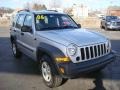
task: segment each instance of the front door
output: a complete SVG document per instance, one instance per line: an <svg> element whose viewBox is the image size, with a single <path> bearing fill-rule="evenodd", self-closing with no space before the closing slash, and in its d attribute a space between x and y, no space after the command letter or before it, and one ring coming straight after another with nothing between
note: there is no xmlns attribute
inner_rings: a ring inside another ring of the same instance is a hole
<svg viewBox="0 0 120 90"><path fill-rule="evenodd" d="M31 32L22 32L21 30L21 39L23 46L24 50L23 51L26 55L34 59L35 59L36 50L35 45L35 41L33 31L32 22L32 16L30 15L26 15L23 26L27 26L31 28L32 30Z"/></svg>

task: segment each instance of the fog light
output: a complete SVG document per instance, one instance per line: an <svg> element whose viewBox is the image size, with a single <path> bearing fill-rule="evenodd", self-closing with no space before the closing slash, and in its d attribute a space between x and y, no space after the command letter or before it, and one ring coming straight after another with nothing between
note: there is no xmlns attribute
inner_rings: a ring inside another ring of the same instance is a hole
<svg viewBox="0 0 120 90"><path fill-rule="evenodd" d="M57 60L55 61L60 62L69 62L70 61L69 57L59 57L55 59Z"/></svg>
<svg viewBox="0 0 120 90"><path fill-rule="evenodd" d="M60 73L64 73L65 72L64 68L61 67L58 69L62 72Z"/></svg>

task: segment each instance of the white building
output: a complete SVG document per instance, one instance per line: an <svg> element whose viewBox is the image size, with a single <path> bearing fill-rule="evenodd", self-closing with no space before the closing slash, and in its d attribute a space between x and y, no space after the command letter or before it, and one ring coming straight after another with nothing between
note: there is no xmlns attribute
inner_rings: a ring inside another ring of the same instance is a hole
<svg viewBox="0 0 120 90"><path fill-rule="evenodd" d="M82 17L83 18L88 17L88 7L81 4L82 5L73 5L72 9L73 7L72 12L72 14L73 16L78 18Z"/></svg>

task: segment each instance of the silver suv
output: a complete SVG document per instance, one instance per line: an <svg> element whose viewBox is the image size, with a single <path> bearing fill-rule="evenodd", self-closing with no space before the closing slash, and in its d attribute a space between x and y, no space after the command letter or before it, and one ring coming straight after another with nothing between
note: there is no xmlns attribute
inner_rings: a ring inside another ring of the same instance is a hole
<svg viewBox="0 0 120 90"><path fill-rule="evenodd" d="M86 73L102 69L104 67L109 63L115 59L115 56L111 49L111 44L109 40L105 37L98 33L90 31L84 30L86 29L81 29L80 25L75 22L69 15L61 13L59 13L55 11L34 11L24 10L18 12L13 21L10 33L10 37L12 45L13 55L17 58L19 58L24 54L28 56L39 63L40 71L42 74L43 79L46 85L52 88L56 87L61 85L63 81L67 80L69 78L74 78L78 76L83 73Z"/></svg>

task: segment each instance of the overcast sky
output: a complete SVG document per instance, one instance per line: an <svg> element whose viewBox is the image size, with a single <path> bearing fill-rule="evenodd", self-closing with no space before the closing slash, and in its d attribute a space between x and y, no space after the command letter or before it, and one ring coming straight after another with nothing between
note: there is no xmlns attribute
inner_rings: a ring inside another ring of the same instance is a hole
<svg viewBox="0 0 120 90"><path fill-rule="evenodd" d="M120 6L120 0L54 0L61 4L62 7L69 7L73 5L74 4L83 4L87 6L92 9L99 9L108 7L110 5L115 5ZM49 6L51 2L55 1L53 0L0 0L0 7L4 7L17 8L23 8L25 5L25 3L30 2L28 3L37 2L47 5L45 6Z"/></svg>

